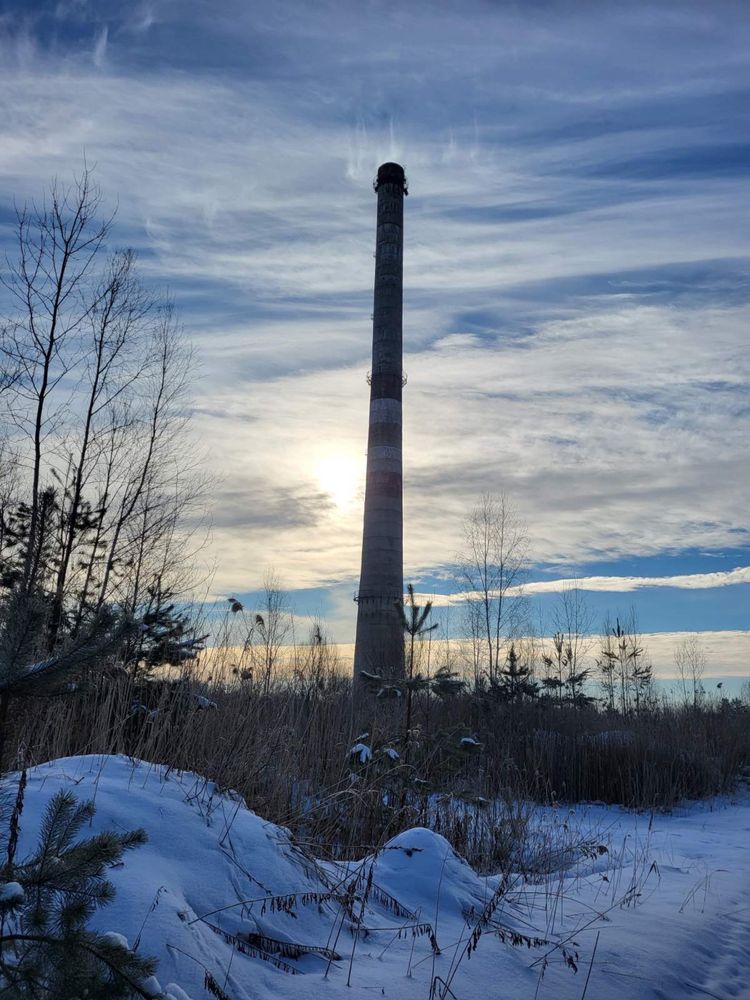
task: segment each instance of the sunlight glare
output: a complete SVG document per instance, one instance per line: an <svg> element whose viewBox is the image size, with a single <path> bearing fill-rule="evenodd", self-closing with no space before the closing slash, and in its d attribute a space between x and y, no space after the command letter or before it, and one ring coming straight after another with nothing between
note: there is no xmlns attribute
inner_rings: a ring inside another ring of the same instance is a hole
<svg viewBox="0 0 750 1000"><path fill-rule="evenodd" d="M339 454L327 456L319 463L316 470L317 479L322 490L329 495L337 508L342 509L350 506L356 497L359 477L359 469L357 463L349 456Z"/></svg>

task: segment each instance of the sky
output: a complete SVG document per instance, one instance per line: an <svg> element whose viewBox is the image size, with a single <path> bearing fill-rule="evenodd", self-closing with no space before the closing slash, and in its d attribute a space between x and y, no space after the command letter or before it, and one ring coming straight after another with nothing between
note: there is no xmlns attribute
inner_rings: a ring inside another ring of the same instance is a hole
<svg viewBox="0 0 750 1000"><path fill-rule="evenodd" d="M267 569L274 568L300 614L321 614L342 643L352 640L360 551L371 329L375 204L371 181L381 161L403 162L411 191L405 205L405 575L418 589L450 604L464 520L481 493L504 491L514 500L531 538L529 580L540 619L548 618L563 580L578 579L596 619L635 607L644 632L725 632L728 662L750 648L748 327L750 292L750 17L745 3L552 3L257 0L11 3L0 14L0 243L9 246L14 204L40 195L54 175L67 180L87 161L117 217L115 242L136 248L145 281L169 289L198 359L191 432L212 484L211 593L252 600Z"/></svg>

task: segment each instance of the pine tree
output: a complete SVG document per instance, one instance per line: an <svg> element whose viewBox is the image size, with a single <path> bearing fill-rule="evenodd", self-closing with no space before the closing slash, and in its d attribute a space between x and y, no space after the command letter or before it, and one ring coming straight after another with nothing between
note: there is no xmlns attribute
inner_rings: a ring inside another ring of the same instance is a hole
<svg viewBox="0 0 750 1000"><path fill-rule="evenodd" d="M179 666L192 659L204 648L208 635L197 635L188 613L180 610L173 601L174 595L170 589L162 590L158 580L156 585L147 587L149 601L141 621L141 630L137 641L132 644L133 648L128 651L126 658L132 665L134 674L148 675L155 667L166 665Z"/></svg>
<svg viewBox="0 0 750 1000"><path fill-rule="evenodd" d="M631 674L631 680L633 691L634 708L636 713L640 712L642 708L646 707L652 699L653 675L653 665L649 662L639 662L636 656Z"/></svg>
<svg viewBox="0 0 750 1000"><path fill-rule="evenodd" d="M61 790L51 799L43 819L38 846L32 855L20 863L15 859L25 783L23 772L8 829L0 834L0 850L4 856L0 871L0 1000L123 1000L154 995L147 981L154 971L155 961L136 954L119 934L94 931L88 925L93 914L112 900L115 888L105 877L106 868L120 862L124 853L146 841L142 829L123 834L104 832L84 840L75 840L82 827L91 820L95 810L92 802L78 803L72 794Z"/></svg>
<svg viewBox="0 0 750 1000"><path fill-rule="evenodd" d="M510 702L517 702L527 698L537 697L538 687L532 677L531 668L527 665L520 662L514 643L512 642L506 657L505 667L500 671L500 681L491 687L492 693L504 700Z"/></svg>
<svg viewBox="0 0 750 1000"><path fill-rule="evenodd" d="M583 687L590 673L588 669L579 668L576 651L570 638L557 631L552 638L554 656L543 654L543 660L549 675L542 679L542 686L546 693L555 698L561 707L564 702L574 707L579 708L591 703L593 699L584 693Z"/></svg>
<svg viewBox="0 0 750 1000"><path fill-rule="evenodd" d="M432 680L431 689L435 694L442 698L447 698L455 696L463 692L466 686L466 681L460 678L457 672L452 670L447 666L442 666L435 674Z"/></svg>
<svg viewBox="0 0 750 1000"><path fill-rule="evenodd" d="M645 701L649 699L652 680L652 666L643 661L644 649L640 642L635 615L632 610L629 619L622 624L617 617L614 628L609 622L605 622L601 660L597 661L610 710L614 710L616 695L619 694L619 709L625 715L634 710L638 712Z"/></svg>
<svg viewBox="0 0 750 1000"><path fill-rule="evenodd" d="M3 528L2 568L0 572L0 587L11 588L18 585L24 576L24 568L28 564L33 572L33 587L40 587L50 579L55 570L56 548L55 532L58 525L60 507L56 491L52 486L40 490L37 500L37 515L35 520L32 515L32 506L22 501L9 508L6 513Z"/></svg>
<svg viewBox="0 0 750 1000"><path fill-rule="evenodd" d="M111 652L120 647L133 628L130 620L117 616L106 609L90 622L86 630L51 655L45 655L45 636L50 604L43 593L15 588L0 606L0 774L2 770L3 751L7 730L8 711L11 701L17 698L55 694L65 690L73 676L81 674L89 665L98 663Z"/></svg>
<svg viewBox="0 0 750 1000"><path fill-rule="evenodd" d="M546 693L555 697L559 705L563 704L566 671L569 665L569 661L565 647L564 637L561 632L556 632L552 638L554 656L544 653L542 658L547 670L547 676L542 679L542 686Z"/></svg>

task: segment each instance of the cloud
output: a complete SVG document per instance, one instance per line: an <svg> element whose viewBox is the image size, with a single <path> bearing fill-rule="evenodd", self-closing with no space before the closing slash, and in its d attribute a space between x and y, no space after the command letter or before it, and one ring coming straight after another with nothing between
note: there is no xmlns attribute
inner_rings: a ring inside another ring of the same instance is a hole
<svg viewBox="0 0 750 1000"><path fill-rule="evenodd" d="M473 1L459 13L446 5L354 5L330 1L311 6L295 2L205 6L154 2L124 11L114 3L65 7L53 26L45 16L2 23L0 57L13 70L4 84L0 179L19 200L39 195L51 175L72 176L85 151L110 202L119 201L117 240L137 247L148 281L171 288L201 361L192 429L211 457L218 590L250 589L273 564L293 589L356 580L362 508L340 512L322 495L314 470L329 452L346 455L364 477L374 229L373 174L382 158L404 157L412 186L406 205L405 326L409 379L405 404L406 574L444 572L461 545L461 522L481 491L506 489L527 520L536 561L572 564L686 548L750 545L746 498L750 418L746 404L749 243L741 206L748 200L739 139L748 123L750 21L732 8L644 3L600 8L547 6L542 19L521 7Z"/></svg>
<svg viewBox="0 0 750 1000"><path fill-rule="evenodd" d="M675 652L686 639L695 638L698 648L706 654L706 678L725 676L748 678L750 658L750 631L733 630L712 631L708 630L695 633L685 632L673 632L647 633L642 636L643 643L649 657L655 667L655 677L663 679L678 677L674 658Z"/></svg>
<svg viewBox="0 0 750 1000"><path fill-rule="evenodd" d="M99 32L96 39L93 51L92 59L95 66L100 69L104 66L106 57L108 38L108 27L105 25Z"/></svg>
<svg viewBox="0 0 750 1000"><path fill-rule="evenodd" d="M572 590L617 593L626 593L648 588L672 588L689 590L718 588L750 583L750 567L739 567L730 571L655 577L623 576L589 576L566 578L544 581L533 581L507 590L505 595L513 597L565 592ZM448 595L417 594L418 603L430 600L435 607L452 606L466 601L479 599L481 595L475 592L458 592Z"/></svg>
<svg viewBox="0 0 750 1000"><path fill-rule="evenodd" d="M645 588L666 587L681 589L710 589L750 583L750 567L740 567L730 571L657 577L607 577L603 576L532 582L526 585L525 589L529 594L562 592L571 588L589 591L618 592L623 593Z"/></svg>
<svg viewBox="0 0 750 1000"><path fill-rule="evenodd" d="M639 639L649 663L653 665L654 677L661 681L675 680L679 677L675 662L675 653L686 640L694 640L698 649L706 655L706 672L703 679L709 694L715 693L714 685L708 683L712 678L727 677L749 680L748 662L750 664L750 631L736 630L725 630L719 631L705 630L697 632L653 632L640 634ZM450 645L453 667L460 666L464 658L468 664L472 661L468 640L450 639ZM354 643L336 643L335 648L342 670L349 671L353 663ZM592 636L592 645L585 655L584 664L594 669L594 663L597 653L597 636ZM432 643L433 663L439 662L444 650L443 640L439 638ZM280 662L290 662L295 652L292 647L283 647L280 653ZM301 640L305 642L305 629L299 627L298 634ZM675 684L674 688L679 695L679 690Z"/></svg>

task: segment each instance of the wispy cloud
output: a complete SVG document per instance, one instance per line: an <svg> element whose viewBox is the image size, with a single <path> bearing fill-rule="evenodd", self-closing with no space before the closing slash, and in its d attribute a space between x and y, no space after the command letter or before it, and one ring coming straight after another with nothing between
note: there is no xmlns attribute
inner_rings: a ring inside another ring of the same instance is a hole
<svg viewBox="0 0 750 1000"><path fill-rule="evenodd" d="M655 577L621 576L588 576L529 582L522 585L509 588L504 592L506 596L515 597L562 593L573 590L614 593L627 593L642 589L659 588L671 588L689 590L711 589L750 583L750 567L740 567L730 571ZM478 592L461 591L446 595L416 594L417 601L423 603L429 600L436 607L450 606L482 598ZM492 597L499 596L493 593Z"/></svg>
<svg viewBox="0 0 750 1000"><path fill-rule="evenodd" d="M740 567L730 571L657 577L610 577L600 576L565 579L553 581L536 581L527 584L525 588L528 593L557 593L573 588L588 591L615 592L625 593L640 589L649 588L666 587L689 590L718 588L742 584L750 584L750 567Z"/></svg>
<svg viewBox="0 0 750 1000"><path fill-rule="evenodd" d="M105 24L98 32L94 46L92 58L95 66L100 69L104 66L106 57L108 38L108 28Z"/></svg>
<svg viewBox="0 0 750 1000"><path fill-rule="evenodd" d="M360 508L339 510L327 499L314 471L328 453L344 454L364 473L374 210L370 181L379 161L394 155L406 161L412 192L406 205L406 552L408 576L442 571L460 548L462 520L479 492L506 489L514 495L529 525L535 560L569 565L684 548L750 545L746 497L750 434L746 337L750 294L745 135L750 111L750 23L739 7L701 3L547 6L543 20L522 7L473 1L459 13L446 5L353 5L340 2L183 5L156 1L124 11L117 3L60 6L58 15L16 13L0 25L0 59L13 70L3 83L0 167L3 189L21 199L38 195L51 175L71 176L85 153L108 197L119 201L119 241L137 246L148 280L170 286L201 359L193 432L208 450L216 483L214 544L218 590L251 589L273 564L292 588L355 580L359 565Z"/></svg>

